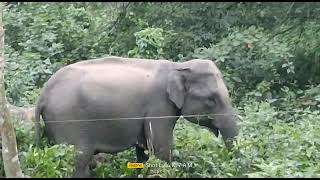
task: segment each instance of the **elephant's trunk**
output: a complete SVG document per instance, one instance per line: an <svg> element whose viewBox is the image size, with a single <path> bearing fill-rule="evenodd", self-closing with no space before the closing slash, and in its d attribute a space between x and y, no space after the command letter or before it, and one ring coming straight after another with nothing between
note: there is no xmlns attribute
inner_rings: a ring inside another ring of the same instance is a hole
<svg viewBox="0 0 320 180"><path fill-rule="evenodd" d="M236 126L235 116L234 112L231 110L227 110L229 111L225 111L225 113L215 115L215 119L213 122L213 126L219 130L221 134L226 146L228 149L232 148L232 145L235 138L238 135L239 131L237 125Z"/></svg>

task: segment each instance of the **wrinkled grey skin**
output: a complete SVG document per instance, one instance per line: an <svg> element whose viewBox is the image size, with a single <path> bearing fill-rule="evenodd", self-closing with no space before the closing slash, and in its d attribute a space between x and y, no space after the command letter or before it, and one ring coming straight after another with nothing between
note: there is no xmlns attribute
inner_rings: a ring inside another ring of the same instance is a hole
<svg viewBox="0 0 320 180"><path fill-rule="evenodd" d="M238 132L231 103L226 86L223 81L221 73L213 62L208 60L192 60L181 63L177 63L163 60L130 59L115 57L108 57L99 59L79 62L65 67L53 75L46 84L38 101L35 117L38 123L41 115L45 123L45 132L49 139L55 143L65 143L74 144L77 151L75 172L73 177L89 177L89 163L94 155L98 153L116 153L135 146L138 161L148 161L148 156L144 154L145 148L154 153L156 157L171 164L171 152L170 148L173 138L173 131L178 117L129 119L117 120L71 122L70 120L106 119L115 118L142 117L175 116L209 113L217 114L214 119L210 117L194 118L185 118L208 128L217 136L219 131L226 143L227 147L231 147L232 141L227 141L234 139ZM36 123L36 140L39 141L39 124ZM50 124L46 121L60 121Z"/></svg>

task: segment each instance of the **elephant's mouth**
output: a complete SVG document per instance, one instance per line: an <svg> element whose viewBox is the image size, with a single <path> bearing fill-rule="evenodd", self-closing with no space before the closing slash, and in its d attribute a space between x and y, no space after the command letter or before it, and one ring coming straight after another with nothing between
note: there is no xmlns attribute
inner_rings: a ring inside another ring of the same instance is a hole
<svg viewBox="0 0 320 180"><path fill-rule="evenodd" d="M206 126L209 130L210 132L214 133L214 134L217 138L219 134L219 132L218 128L217 128L213 125L214 117L210 115L206 115L208 116L203 116L203 120L206 121L205 127Z"/></svg>
<svg viewBox="0 0 320 180"><path fill-rule="evenodd" d="M200 114L193 118L192 119L194 120L191 120L195 123L200 125L209 127L212 122L214 119L214 117L209 115L207 114L209 113L200 113Z"/></svg>
<svg viewBox="0 0 320 180"><path fill-rule="evenodd" d="M213 115L208 115L207 117L208 119L213 121L215 118Z"/></svg>
<svg viewBox="0 0 320 180"><path fill-rule="evenodd" d="M209 115L209 113L200 113L199 115L192 117L185 118L191 122L199 125L205 127L217 137L219 136L219 129L214 125L215 117L213 115Z"/></svg>
<svg viewBox="0 0 320 180"><path fill-rule="evenodd" d="M207 113L204 113L200 114L200 115L196 117L196 122L194 122L200 125L204 126L208 128L210 132L214 133L214 134L217 138L219 135L219 130L214 124L215 117L214 116Z"/></svg>
<svg viewBox="0 0 320 180"><path fill-rule="evenodd" d="M209 128L212 133L215 133L213 134L217 137L219 137L219 132L218 127L217 129L214 125L213 127Z"/></svg>

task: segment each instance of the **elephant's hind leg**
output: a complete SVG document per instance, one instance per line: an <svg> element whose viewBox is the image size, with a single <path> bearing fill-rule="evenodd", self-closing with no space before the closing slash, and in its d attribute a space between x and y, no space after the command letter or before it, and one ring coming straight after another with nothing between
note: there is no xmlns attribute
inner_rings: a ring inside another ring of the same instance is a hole
<svg viewBox="0 0 320 180"><path fill-rule="evenodd" d="M75 164L75 171L73 175L73 178L83 178L92 176L90 174L89 164L92 159L93 158L94 150L87 148L76 148L77 152L76 151Z"/></svg>

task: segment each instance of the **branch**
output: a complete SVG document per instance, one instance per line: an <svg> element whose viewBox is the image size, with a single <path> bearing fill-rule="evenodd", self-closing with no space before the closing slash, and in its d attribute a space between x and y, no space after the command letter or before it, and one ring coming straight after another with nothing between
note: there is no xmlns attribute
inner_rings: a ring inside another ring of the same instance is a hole
<svg viewBox="0 0 320 180"><path fill-rule="evenodd" d="M300 21L299 23L290 27L283 31L277 33L270 37L267 41L267 42L279 35L282 34L283 34L301 25L305 22L304 21Z"/></svg>
<svg viewBox="0 0 320 180"><path fill-rule="evenodd" d="M285 19L283 19L283 21L279 23L280 25L287 21L290 17L290 14L293 7L295 3L296 2L292 2L292 3L289 8L286 14L287 14Z"/></svg>
<svg viewBox="0 0 320 180"><path fill-rule="evenodd" d="M125 5L123 5L123 9L122 10L119 14L117 18L107 29L111 28L110 29L107 34L102 35L102 39L103 38L110 35L117 26L123 19L122 17L125 17L127 13L127 10L129 6L130 5L133 3L129 2Z"/></svg>
<svg viewBox="0 0 320 180"><path fill-rule="evenodd" d="M111 26L111 29L109 35L117 25L121 23L120 22L124 19L122 18L125 17L127 13L127 10L130 4L131 4L129 1L125 6L122 7L122 9L123 7L122 12L120 12L117 18Z"/></svg>

